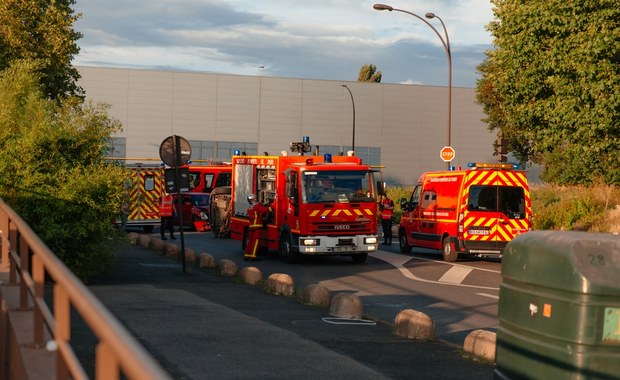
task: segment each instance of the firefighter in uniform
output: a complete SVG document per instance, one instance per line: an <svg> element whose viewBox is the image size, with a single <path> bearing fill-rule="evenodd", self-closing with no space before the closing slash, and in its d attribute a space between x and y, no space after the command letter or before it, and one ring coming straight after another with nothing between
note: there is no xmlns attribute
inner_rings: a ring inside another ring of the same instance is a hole
<svg viewBox="0 0 620 380"><path fill-rule="evenodd" d="M174 235L173 216L175 214L174 197L170 194L166 193L163 197L160 198L160 204L159 211L161 222L160 226L161 240L167 240L165 236L165 231L169 230L171 239L176 239Z"/></svg>
<svg viewBox="0 0 620 380"><path fill-rule="evenodd" d="M248 209L249 223L249 234L246 246L244 252L244 260L249 261L256 261L260 259L257 256L257 252L260 245L260 240L262 236L265 221L272 209L272 208L264 205L258 202L253 194L247 196L248 203L251 205Z"/></svg>
<svg viewBox="0 0 620 380"><path fill-rule="evenodd" d="M381 221L383 233L384 240L383 245L391 245L392 241L392 231L393 215L394 205L393 201L389 198L386 192L382 193L381 201L379 207L381 211Z"/></svg>

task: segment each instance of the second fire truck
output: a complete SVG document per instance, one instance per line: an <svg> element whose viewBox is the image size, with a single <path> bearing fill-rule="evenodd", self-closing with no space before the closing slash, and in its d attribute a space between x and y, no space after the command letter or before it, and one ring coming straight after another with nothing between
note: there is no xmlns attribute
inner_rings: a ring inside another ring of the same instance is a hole
<svg viewBox="0 0 620 380"><path fill-rule="evenodd" d="M278 156L233 156L230 219L230 234L235 239L242 240L244 247L248 237L248 194L255 194L259 202L271 205L273 213L264 230L261 244L264 249L278 252L280 257L287 262L295 262L303 255L349 255L355 263L365 262L368 254L378 249L377 227L377 190L372 167L362 163L360 158L353 156L321 156L283 155ZM310 151L308 142L291 144L291 150L302 154Z"/></svg>

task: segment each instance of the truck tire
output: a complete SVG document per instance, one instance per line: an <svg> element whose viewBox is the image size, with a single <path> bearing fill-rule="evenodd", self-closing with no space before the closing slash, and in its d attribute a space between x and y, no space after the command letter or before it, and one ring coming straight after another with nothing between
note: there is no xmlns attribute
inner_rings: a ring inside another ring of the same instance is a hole
<svg viewBox="0 0 620 380"><path fill-rule="evenodd" d="M145 233L151 233L153 231L154 227L155 226L150 225L148 226L143 226L143 229Z"/></svg>
<svg viewBox="0 0 620 380"><path fill-rule="evenodd" d="M399 232L399 242L400 252L403 253L407 253L407 254L411 253L412 248L407 242L406 236L406 232L402 229L400 229Z"/></svg>
<svg viewBox="0 0 620 380"><path fill-rule="evenodd" d="M445 237L442 242L442 248L444 261L449 262L454 262L456 261L458 257L458 253L454 250L449 237Z"/></svg>
<svg viewBox="0 0 620 380"><path fill-rule="evenodd" d="M357 254L353 254L351 257L354 263L359 264L361 264L365 262L367 258L368 254L366 253L361 253Z"/></svg>
<svg viewBox="0 0 620 380"><path fill-rule="evenodd" d="M285 262L290 264L299 262L300 258L299 254L293 251L293 247L291 237L289 233L283 233L280 238L279 243L279 255Z"/></svg>

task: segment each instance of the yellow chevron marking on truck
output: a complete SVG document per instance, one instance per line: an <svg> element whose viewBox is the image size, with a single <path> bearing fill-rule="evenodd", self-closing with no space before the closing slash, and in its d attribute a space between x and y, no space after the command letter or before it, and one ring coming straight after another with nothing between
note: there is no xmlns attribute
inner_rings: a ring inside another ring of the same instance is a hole
<svg viewBox="0 0 620 380"><path fill-rule="evenodd" d="M339 216L340 214L344 214L347 216L355 216L353 215L360 216L373 216L374 214L371 209L352 209L354 210L348 209L339 209L335 210L323 210L325 211L318 210L314 210L310 212L309 216L311 217L322 216L320 217L335 216Z"/></svg>

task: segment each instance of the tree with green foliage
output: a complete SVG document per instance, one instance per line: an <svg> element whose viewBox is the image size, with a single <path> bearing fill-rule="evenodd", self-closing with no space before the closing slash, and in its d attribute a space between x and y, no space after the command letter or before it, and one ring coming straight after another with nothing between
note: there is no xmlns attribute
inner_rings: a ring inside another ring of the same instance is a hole
<svg viewBox="0 0 620 380"><path fill-rule="evenodd" d="M44 94L51 99L60 99L70 96L83 94L82 89L76 84L80 74L71 64L72 59L79 51L76 41L81 38L82 34L73 30L72 25L82 15L74 14L73 7L75 0L1 0L0 5L0 71L9 67L13 61L24 59L28 60L39 61L39 72L43 87Z"/></svg>
<svg viewBox="0 0 620 380"><path fill-rule="evenodd" d="M125 176L123 168L105 164L105 157L110 148L111 135L120 129L120 122L109 118L105 106L86 103L76 98L67 98L60 102L46 97L41 88L40 67L29 61L14 61L12 65L0 73L0 197L19 214L58 257L79 277L84 280L110 269L113 262L113 251L110 246L118 235L112 223L121 207L123 193L122 182Z"/></svg>
<svg viewBox="0 0 620 380"><path fill-rule="evenodd" d="M620 21L620 9L616 0L493 0L495 20L487 26L494 39L494 49L487 52L486 60L478 67L481 77L477 84L477 98L487 116L486 120L490 130L500 130L510 149L520 161L531 161L543 165L542 179L547 182L561 184L585 184L600 181L610 184L620 184Z"/></svg>
<svg viewBox="0 0 620 380"><path fill-rule="evenodd" d="M357 81L364 82L375 82L379 83L381 81L382 75L380 71L377 71L377 67L372 64L366 64L361 67L358 77Z"/></svg>

